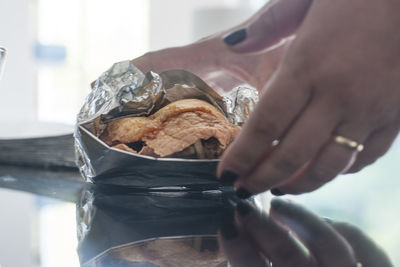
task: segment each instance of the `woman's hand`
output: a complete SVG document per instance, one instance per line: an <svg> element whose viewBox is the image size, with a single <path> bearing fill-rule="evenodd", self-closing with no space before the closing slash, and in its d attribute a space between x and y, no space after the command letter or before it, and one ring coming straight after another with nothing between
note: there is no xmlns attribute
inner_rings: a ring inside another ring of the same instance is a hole
<svg viewBox="0 0 400 267"><path fill-rule="evenodd" d="M159 73L166 70L175 69L183 69L191 72L202 78L205 81L213 88L220 92L228 91L237 86L243 84L249 84L260 90L276 69L282 56L285 46L284 44L271 50L265 52L254 54L239 54L227 49L221 38L223 34L207 37L195 43L186 46L170 48L147 53L140 57L132 60L133 64L139 68L144 73L151 70Z"/></svg>
<svg viewBox="0 0 400 267"><path fill-rule="evenodd" d="M239 135L224 154L217 173L223 181L236 181L235 186L243 196L258 193L273 188L272 192L278 195L286 193L298 194L315 190L343 172L355 172L372 163L386 152L399 132L400 126L400 38L398 31L400 27L400 1L326 0L313 1L305 0L277 0L260 14L253 24L247 27L247 37L235 42L230 41L240 30L224 38L231 46L231 50L240 53L255 52L277 39L275 32L283 29L287 32L293 31L295 25L305 17L292 42L288 48L277 71L263 89L260 101ZM364 150L360 153L355 149L334 141L335 136L342 136L364 146ZM296 18L294 23L284 24L287 13ZM275 141L279 139L279 145L273 146Z"/></svg>
<svg viewBox="0 0 400 267"><path fill-rule="evenodd" d="M142 56L132 60L133 64L139 68L142 72L154 71L159 73L166 70L175 69L183 69L191 72L197 75L207 82L212 87L216 89L220 92L230 90L234 87L245 83L249 84L260 90L272 75L276 69L281 59L287 44L291 41L282 42L266 50L251 54L243 54L237 53L227 48L222 38L227 33L251 24L257 19L258 13L247 21L240 25L228 30L202 39L197 42L185 46L169 48L153 52L146 53ZM283 38L287 36L287 30L282 29L282 32L276 32L276 35L270 43L272 45L276 44Z"/></svg>
<svg viewBox="0 0 400 267"><path fill-rule="evenodd" d="M277 199L271 202L270 216L259 211L246 201L239 202L236 209L236 230L231 226L221 228L220 242L232 267L248 267L269 266L271 262L273 267L288 267L292 266L301 267L319 266L328 267L356 267L360 266L367 267L388 267L392 266L389 259L384 252L369 238L361 231L355 227L346 223L327 222L298 205Z"/></svg>

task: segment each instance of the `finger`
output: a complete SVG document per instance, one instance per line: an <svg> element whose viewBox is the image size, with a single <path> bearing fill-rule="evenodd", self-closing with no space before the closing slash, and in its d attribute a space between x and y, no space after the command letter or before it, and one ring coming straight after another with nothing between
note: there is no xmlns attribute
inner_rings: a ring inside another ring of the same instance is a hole
<svg viewBox="0 0 400 267"><path fill-rule="evenodd" d="M232 267L241 267L245 266L254 267L266 267L266 261L262 258L258 252L251 244L247 236L242 232L235 239L231 240L227 240L223 238L220 233L218 239L221 246L224 252L225 256Z"/></svg>
<svg viewBox="0 0 400 267"><path fill-rule="evenodd" d="M240 54L225 48L225 55L218 56L218 70L223 69L256 88L260 91L276 71L286 50L290 46L291 40L288 39L273 48L261 53L245 54Z"/></svg>
<svg viewBox="0 0 400 267"><path fill-rule="evenodd" d="M373 163L380 157L384 155L389 149L393 143L399 132L399 127L397 124L389 127L384 128L374 132L368 137L364 144L364 150L358 155L356 160L353 166L345 173L353 173L357 172L361 170L365 167Z"/></svg>
<svg viewBox="0 0 400 267"><path fill-rule="evenodd" d="M335 113L324 101L311 101L301 116L290 129L284 138L274 150L269 157L257 166L256 170L249 175L238 182L237 186L245 188L250 192L254 193L258 193L282 183L297 172L316 155L322 146L330 139L332 132L335 128L341 116L339 112Z"/></svg>
<svg viewBox="0 0 400 267"><path fill-rule="evenodd" d="M203 76L202 77L207 84L217 92L221 94L223 94L228 91L229 91L238 86L241 85L245 84L246 82L226 71L218 70L220 71L216 71L210 72L208 73Z"/></svg>
<svg viewBox="0 0 400 267"><path fill-rule="evenodd" d="M356 260L352 249L345 239L340 235L327 223L315 215L304 208L295 204L279 199L273 199L271 203L271 208L270 213L272 217L293 231L309 250L316 260L319 266L329 267L338 266L355 266Z"/></svg>
<svg viewBox="0 0 400 267"><path fill-rule="evenodd" d="M224 46L220 40L216 38L214 39L211 38L206 40L179 47L173 47L147 53L139 57L132 60L133 64L144 73L151 71L158 73L168 70L175 69L182 69L190 71L201 77L210 71L216 68L216 61L219 55L224 48Z"/></svg>
<svg viewBox="0 0 400 267"><path fill-rule="evenodd" d="M358 261L361 262L363 267L371 267L376 266L385 267L389 267L393 266L390 260L384 251L371 239L366 235L359 229L351 224L340 222L331 222L331 224L335 230L341 234L348 242L352 247L354 251Z"/></svg>
<svg viewBox="0 0 400 267"><path fill-rule="evenodd" d="M310 97L310 91L306 83L299 78L297 79L287 71L280 71L275 78L272 78L271 83L266 86L258 104L248 120L238 135L225 152L218 167L218 175L223 180L222 174L227 171L234 173L236 177L242 177L248 174L256 165L271 146L274 140L279 139L305 107Z"/></svg>
<svg viewBox="0 0 400 267"><path fill-rule="evenodd" d="M232 216L225 216L223 219L223 223L219 232L218 239L220 244L223 249L224 253L230 264L230 266L237 267L247 266L252 267L262 267L266 266L266 262L260 255L258 251L252 244L247 234L238 226L234 225L234 218L232 213Z"/></svg>
<svg viewBox="0 0 400 267"><path fill-rule="evenodd" d="M314 160L296 175L281 185L271 190L272 193L276 195L291 194L299 194L316 190L333 179L345 169L346 169L349 164L355 160L356 153L346 148L338 146L337 144L329 143L322 150Z"/></svg>
<svg viewBox="0 0 400 267"><path fill-rule="evenodd" d="M322 186L350 167L354 162L358 152L336 143L332 140L330 140L307 166L297 173L289 180L278 187L270 191L276 195L289 194L299 194L312 191ZM337 133L347 133L345 134L337 134L346 137L361 143L366 139L367 131L360 126L344 124L334 131Z"/></svg>
<svg viewBox="0 0 400 267"><path fill-rule="evenodd" d="M242 201L237 204L238 223L248 235L250 239L254 242L256 248L272 262L273 266L296 266L300 267L305 266L311 266L312 260L288 231L277 224L268 216L259 212L247 201Z"/></svg>
<svg viewBox="0 0 400 267"><path fill-rule="evenodd" d="M265 5L262 10L255 15L254 19L251 19L249 25L245 28L240 29L226 35L224 38L225 43L231 47L236 52L255 52L269 47L277 43L281 40L293 34L300 25L307 13L312 1L310 0L281 0L277 1L274 1Z"/></svg>

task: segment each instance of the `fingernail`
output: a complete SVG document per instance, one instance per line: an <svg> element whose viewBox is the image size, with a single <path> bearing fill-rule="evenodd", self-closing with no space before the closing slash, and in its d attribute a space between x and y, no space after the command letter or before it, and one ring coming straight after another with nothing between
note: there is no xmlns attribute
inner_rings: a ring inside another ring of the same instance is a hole
<svg viewBox="0 0 400 267"><path fill-rule="evenodd" d="M223 37L224 42L228 45L233 46L245 40L247 36L247 32L245 28L243 28L238 30L237 30L228 34Z"/></svg>
<svg viewBox="0 0 400 267"><path fill-rule="evenodd" d="M246 199L252 196L252 194L245 189L243 188L238 188L236 191L236 195L241 199Z"/></svg>
<svg viewBox="0 0 400 267"><path fill-rule="evenodd" d="M231 171L223 171L223 172L220 179L221 184L225 186L232 186L237 179L238 179L238 175L235 173Z"/></svg>
<svg viewBox="0 0 400 267"><path fill-rule="evenodd" d="M252 212L254 208L253 207L248 201L242 200L238 202L236 208L240 216L243 217L247 216L248 214Z"/></svg>
<svg viewBox="0 0 400 267"><path fill-rule="evenodd" d="M279 198L274 198L271 202L271 207L276 210L278 210L282 208L282 207L286 205L286 202Z"/></svg>
<svg viewBox="0 0 400 267"><path fill-rule="evenodd" d="M284 193L282 193L278 188L274 188L270 190L271 194L275 196L281 196L286 194Z"/></svg>
<svg viewBox="0 0 400 267"><path fill-rule="evenodd" d="M234 224L234 219L233 215L231 216L229 216L223 217L220 225L220 232L222 236L225 240L231 240L237 237L238 236L238 232L235 225Z"/></svg>

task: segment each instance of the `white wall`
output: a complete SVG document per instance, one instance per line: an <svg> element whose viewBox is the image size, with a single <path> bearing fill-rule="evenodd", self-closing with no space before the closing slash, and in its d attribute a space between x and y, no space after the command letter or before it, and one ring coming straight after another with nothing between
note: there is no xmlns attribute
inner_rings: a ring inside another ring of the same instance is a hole
<svg viewBox="0 0 400 267"><path fill-rule="evenodd" d="M16 0L10 1L4 0L0 0L0 46L5 46L8 50L8 56L4 71L3 78L0 82L0 121L5 121L10 115L15 119L32 119L36 118L36 110L35 105L36 99L34 87L33 41L32 35L34 26L31 22L31 5L35 2L30 0Z"/></svg>
<svg viewBox="0 0 400 267"><path fill-rule="evenodd" d="M0 132L9 126L5 126L4 121L9 121L16 126L22 125L21 121L33 120L36 116L34 81L34 73L32 41L30 34L32 33L30 19L30 6L33 1L29 0L14 0L12 1L0 0L0 46L5 46L8 50L8 56L4 71L3 79L0 82ZM34 216L34 199L31 195L3 189L0 189L0 263L1 267L23 267L34 266L32 254L32 216ZM24 127L20 127L21 131Z"/></svg>
<svg viewBox="0 0 400 267"><path fill-rule="evenodd" d="M196 1L174 0L150 0L150 6L151 10L150 17L150 50L156 50L167 47L184 45L197 40L210 34L224 30L244 21L252 12L252 8L251 1L243 0L228 0L222 1L208 0Z"/></svg>

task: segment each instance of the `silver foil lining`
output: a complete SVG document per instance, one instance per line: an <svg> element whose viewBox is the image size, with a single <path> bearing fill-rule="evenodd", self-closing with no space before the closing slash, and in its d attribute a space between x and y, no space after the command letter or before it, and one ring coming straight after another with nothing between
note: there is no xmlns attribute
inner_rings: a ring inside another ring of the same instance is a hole
<svg viewBox="0 0 400 267"><path fill-rule="evenodd" d="M222 96L217 93L201 79L192 73L182 70L171 70L160 73L149 72L144 74L129 61L124 61L115 64L95 81L92 91L86 98L77 118L77 122L75 130L75 140L76 162L86 181L94 182L93 178L105 172L102 160L111 148L107 147L98 137L108 121L125 116L146 116L156 111L162 106L179 99L192 98L201 99L208 102L218 108L233 124L241 126L250 114L258 100L258 93L256 89L249 86L238 86ZM113 169L118 168L123 170L130 158L134 164L136 157L141 163L143 160L152 161L164 160L150 157L145 157L117 151L110 154L120 153L118 161L111 159L114 163ZM176 162L188 161L194 169L197 162L204 162L204 160L166 159L172 165ZM102 151L98 153L89 153L94 150ZM214 175L215 171L212 167L210 171ZM93 148L98 145L102 149ZM153 171L149 164L149 172ZM82 138L82 134L89 138ZM210 162L215 162L215 160L206 160ZM187 172L187 169L182 171Z"/></svg>
<svg viewBox="0 0 400 267"><path fill-rule="evenodd" d="M242 126L254 108L259 99L258 91L251 87L245 86L239 86L234 88L229 92L222 97L227 117L230 121L232 123L239 126Z"/></svg>
<svg viewBox="0 0 400 267"><path fill-rule="evenodd" d="M121 102L125 100L126 94L122 94L121 91L125 91L128 88L138 88L142 83L145 77L146 76L129 61L124 61L114 64L111 68L105 72L97 79L91 92L86 98L82 107L77 117L77 123L82 124L93 120L103 114L107 114L112 110L119 107Z"/></svg>

